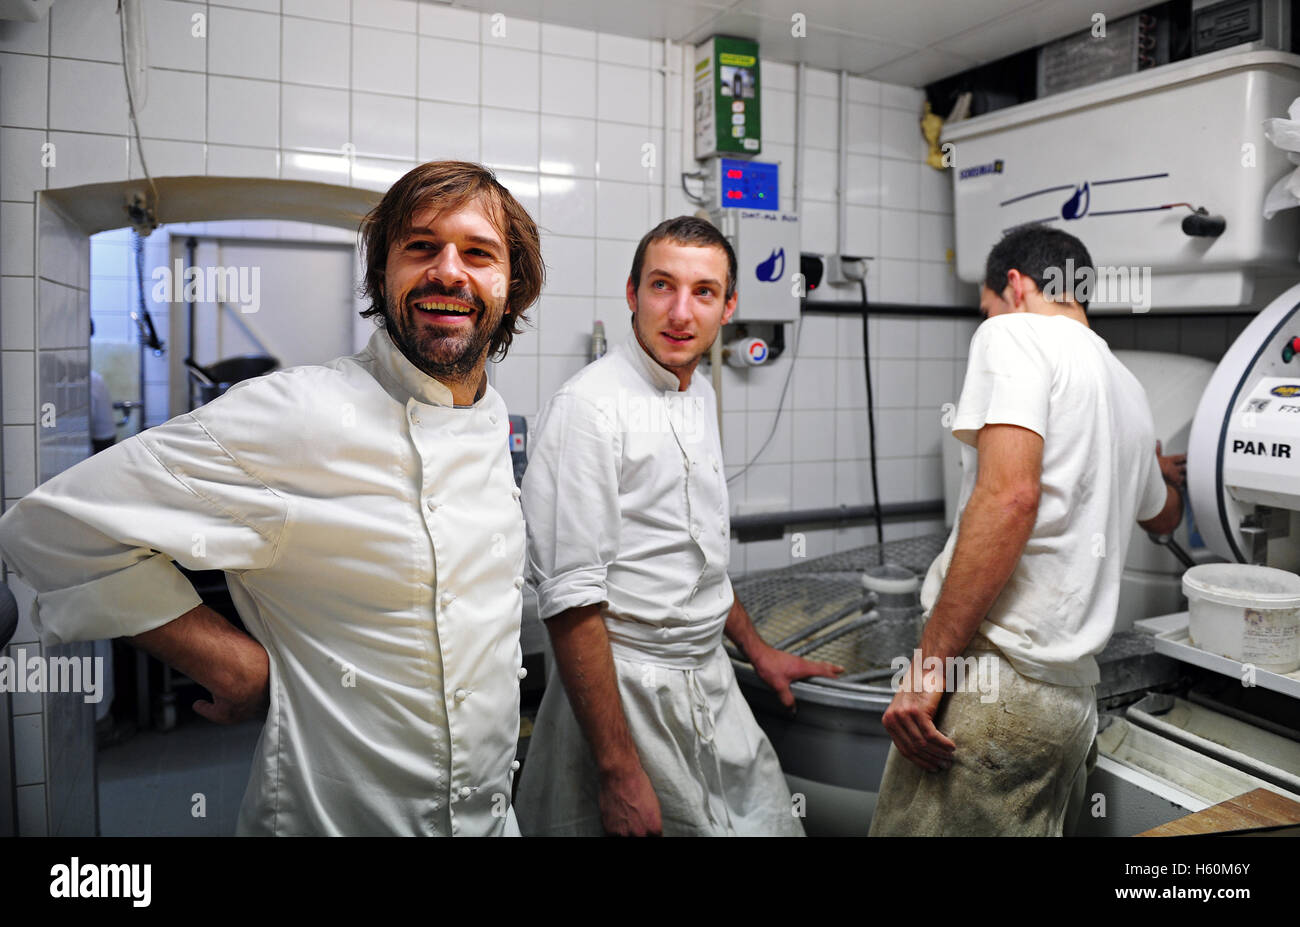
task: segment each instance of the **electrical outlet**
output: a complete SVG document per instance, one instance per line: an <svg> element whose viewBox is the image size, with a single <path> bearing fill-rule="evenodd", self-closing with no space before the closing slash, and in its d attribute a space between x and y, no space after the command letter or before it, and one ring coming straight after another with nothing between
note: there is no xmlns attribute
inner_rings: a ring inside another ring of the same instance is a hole
<svg viewBox="0 0 1300 927"><path fill-rule="evenodd" d="M827 255L825 259L826 275L826 282L830 285L855 285L866 277L868 258L864 257L841 255Z"/></svg>

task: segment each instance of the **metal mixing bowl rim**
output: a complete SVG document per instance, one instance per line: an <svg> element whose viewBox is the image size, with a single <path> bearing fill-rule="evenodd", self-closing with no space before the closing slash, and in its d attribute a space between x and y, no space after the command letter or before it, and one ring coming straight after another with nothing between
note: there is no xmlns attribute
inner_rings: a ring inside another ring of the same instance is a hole
<svg viewBox="0 0 1300 927"><path fill-rule="evenodd" d="M798 680L791 684L791 691L794 695L797 703L802 702L822 705L835 708L881 712L891 703L894 693L891 688L840 682L828 679ZM766 684L760 679L750 664L732 657L731 661L738 680L751 686L766 688Z"/></svg>

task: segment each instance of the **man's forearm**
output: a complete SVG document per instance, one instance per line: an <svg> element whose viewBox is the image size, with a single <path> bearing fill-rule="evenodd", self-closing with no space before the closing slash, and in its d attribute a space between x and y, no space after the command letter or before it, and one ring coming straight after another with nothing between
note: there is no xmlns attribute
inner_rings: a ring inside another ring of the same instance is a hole
<svg viewBox="0 0 1300 927"><path fill-rule="evenodd" d="M268 656L262 645L207 606L199 605L165 625L129 638L132 643L198 682L219 698L238 700L250 697L264 688L269 668Z"/></svg>
<svg viewBox="0 0 1300 927"><path fill-rule="evenodd" d="M755 629L751 619L739 598L735 598L724 627L724 633L745 655L752 662L756 654L768 646Z"/></svg>
<svg viewBox="0 0 1300 927"><path fill-rule="evenodd" d="M923 657L945 658L958 656L963 652L1012 574L1033 529L1037 504L1031 506L1022 498L1011 494L1001 495L983 490L977 486L962 514L957 541L941 592L923 632L921 646Z"/></svg>
<svg viewBox="0 0 1300 927"><path fill-rule="evenodd" d="M609 639L599 605L593 604L569 609L548 619L546 624L552 643L557 666L575 716L589 743L600 774L605 776L622 774L640 768L640 760L623 711Z"/></svg>
<svg viewBox="0 0 1300 927"><path fill-rule="evenodd" d="M1182 496L1177 487L1171 484L1166 484L1166 499L1165 504L1161 512L1153 518L1139 523L1141 527L1150 532L1161 535L1173 533L1181 523L1183 507Z"/></svg>

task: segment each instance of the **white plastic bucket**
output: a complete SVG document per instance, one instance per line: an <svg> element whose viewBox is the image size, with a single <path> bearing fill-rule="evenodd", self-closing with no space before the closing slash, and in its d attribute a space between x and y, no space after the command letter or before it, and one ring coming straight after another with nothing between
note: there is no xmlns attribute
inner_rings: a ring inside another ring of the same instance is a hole
<svg viewBox="0 0 1300 927"><path fill-rule="evenodd" d="M1183 575L1182 586L1189 603L1189 637L1193 645L1210 652L1278 673L1290 673L1300 668L1300 576L1280 569L1244 564L1205 564L1190 568Z"/></svg>

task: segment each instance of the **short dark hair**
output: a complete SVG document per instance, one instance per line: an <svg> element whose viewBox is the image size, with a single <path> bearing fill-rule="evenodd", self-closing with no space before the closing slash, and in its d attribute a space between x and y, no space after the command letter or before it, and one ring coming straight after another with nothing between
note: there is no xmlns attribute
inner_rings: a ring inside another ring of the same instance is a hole
<svg viewBox="0 0 1300 927"><path fill-rule="evenodd" d="M361 317L386 316L385 273L389 248L410 229L414 214L427 207L440 211L479 200L505 240L509 257L510 281L506 296L506 312L490 341L489 354L496 359L504 358L515 334L521 332L525 310L538 299L546 273L541 257L538 231L535 222L492 171L476 163L460 161L435 161L419 165L400 178L362 221L359 232L364 248L366 266L362 293L370 302L370 307L361 312Z"/></svg>
<svg viewBox="0 0 1300 927"><path fill-rule="evenodd" d="M998 295L1006 288L1008 272L1013 269L1034 281L1041 292L1048 286L1049 268L1063 275L1056 280L1063 280L1067 261L1071 262L1076 274L1086 268L1089 275L1093 272L1092 259L1084 244L1076 237L1066 232L1037 223L1031 223L1011 229L994 246L987 259L984 285ZM1088 303L1086 299L1078 300L1073 288L1073 280L1068 280L1070 297L1075 299L1086 313Z"/></svg>
<svg viewBox="0 0 1300 927"><path fill-rule="evenodd" d="M684 246L721 248L727 257L728 273L724 300L730 300L736 290L737 278L737 261L734 251L725 236L709 221L693 216L684 215L665 220L649 231L640 241L635 252L629 277L635 288L639 287L646 252L650 244L661 241L665 241Z"/></svg>

